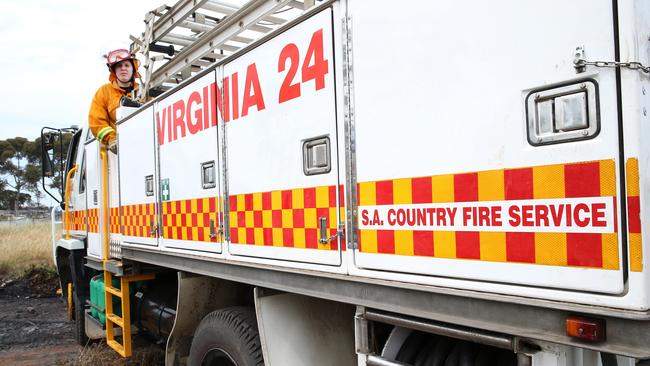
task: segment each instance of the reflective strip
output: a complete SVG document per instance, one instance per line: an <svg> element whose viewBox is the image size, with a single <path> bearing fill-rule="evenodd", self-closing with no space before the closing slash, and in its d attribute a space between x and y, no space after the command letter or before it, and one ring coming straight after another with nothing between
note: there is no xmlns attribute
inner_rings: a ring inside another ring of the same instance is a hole
<svg viewBox="0 0 650 366"><path fill-rule="evenodd" d="M101 142L102 143L104 143L104 139L112 133L114 133L114 129L111 127L105 127L101 129L97 135L97 140Z"/></svg>

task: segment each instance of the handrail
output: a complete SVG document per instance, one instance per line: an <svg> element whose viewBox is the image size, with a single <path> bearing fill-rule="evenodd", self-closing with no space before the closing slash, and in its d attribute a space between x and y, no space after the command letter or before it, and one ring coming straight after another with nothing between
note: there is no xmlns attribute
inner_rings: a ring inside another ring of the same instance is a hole
<svg viewBox="0 0 650 366"><path fill-rule="evenodd" d="M106 262L109 258L109 213L108 209L109 205L108 198L108 164L106 148L105 146L100 146L100 157L102 161L102 188L103 200L102 204L103 228L104 235L103 236L103 251L104 257L103 261L104 265L104 271L106 268Z"/></svg>
<svg viewBox="0 0 650 366"><path fill-rule="evenodd" d="M69 208L69 200L71 192L71 186L70 182L72 178L78 169L78 165L75 164L69 171L66 178L66 189L64 202L65 208L64 224L66 231L66 240L70 240L70 232L69 234L70 229Z"/></svg>

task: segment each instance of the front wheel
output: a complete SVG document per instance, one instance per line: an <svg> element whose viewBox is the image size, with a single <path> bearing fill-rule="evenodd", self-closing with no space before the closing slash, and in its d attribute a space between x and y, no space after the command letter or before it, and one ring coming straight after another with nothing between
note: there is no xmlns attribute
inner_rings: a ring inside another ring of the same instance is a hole
<svg viewBox="0 0 650 366"><path fill-rule="evenodd" d="M75 324L75 340L79 345L84 346L88 343L89 339L85 332L85 314L84 299L79 297L79 295L75 292L73 292L73 313Z"/></svg>
<svg viewBox="0 0 650 366"><path fill-rule="evenodd" d="M212 312L205 316L197 328L191 345L188 363L191 366L263 366L264 364L256 317L254 310L248 307L232 307Z"/></svg>

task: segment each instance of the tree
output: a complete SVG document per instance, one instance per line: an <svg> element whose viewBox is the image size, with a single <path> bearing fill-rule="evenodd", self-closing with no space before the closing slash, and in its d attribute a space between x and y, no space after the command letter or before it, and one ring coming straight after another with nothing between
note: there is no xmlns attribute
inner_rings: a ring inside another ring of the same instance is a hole
<svg viewBox="0 0 650 366"><path fill-rule="evenodd" d="M13 211L17 211L21 201L21 193L27 184L29 184L26 175L26 167L28 163L28 150L33 152L32 142L25 138L21 137L15 137L0 142L0 173L4 175L2 179L6 185L14 189Z"/></svg>

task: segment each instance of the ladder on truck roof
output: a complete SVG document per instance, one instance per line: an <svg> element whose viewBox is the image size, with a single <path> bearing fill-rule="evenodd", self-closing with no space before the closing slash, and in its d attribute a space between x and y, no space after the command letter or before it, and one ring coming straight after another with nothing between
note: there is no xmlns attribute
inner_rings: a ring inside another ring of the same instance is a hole
<svg viewBox="0 0 650 366"><path fill-rule="evenodd" d="M140 37L131 36L131 51L138 51L142 56L142 86L138 98L154 97L174 87L218 61L256 41L288 21L295 18L314 5L317 0L252 0L240 5L220 0L179 0L175 5L169 6L164 5L147 13L145 17L145 30Z"/></svg>

